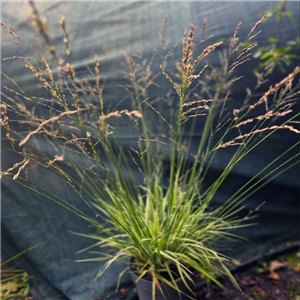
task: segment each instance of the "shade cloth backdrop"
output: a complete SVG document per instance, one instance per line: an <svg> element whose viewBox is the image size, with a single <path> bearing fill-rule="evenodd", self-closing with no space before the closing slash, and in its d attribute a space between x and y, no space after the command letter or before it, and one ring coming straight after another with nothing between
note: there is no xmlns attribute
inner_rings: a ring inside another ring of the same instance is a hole
<svg viewBox="0 0 300 300"><path fill-rule="evenodd" d="M83 77L88 73L86 66L94 67L94 53L98 54L102 78L106 78L104 98L107 103L114 103L117 99L121 99L123 91L116 89L116 84L121 78L120 65L125 61L123 51L129 54L136 52L136 41L142 45L145 57L153 54L152 50L141 42L145 41L160 51L162 47L158 34L162 29L165 15L168 17L168 25L172 30L170 34L170 47L181 39L184 29L188 29L191 23L201 28L205 17L207 21L206 36L214 34L210 44L224 38L229 40L239 22L243 21L239 35L244 38L259 18L259 13L278 2L251 1L155 2L107 2L70 1L66 2L35 2L40 15L47 18L50 38L58 53L64 55L65 49L62 39L63 34L59 24L60 16L65 15L72 51L72 64L77 75ZM95 282L92 281L102 263L74 263L75 259L88 257L87 253L76 255L77 251L89 245L90 241L72 234L68 231L87 233L94 231L84 221L53 203L7 180L2 180L2 207L1 224L2 254L4 258L37 244L40 245L17 261L18 265L35 276L32 293L39 299L62 299L83 300L90 299L90 295L106 297L113 294L119 273L124 266L117 263ZM268 251L271 247L287 242L298 240L299 236L299 170L294 168L276 180L261 192L254 195L247 202L247 209L253 209L266 200L256 220L259 225L239 231L250 241L237 244L227 253L235 257L243 257ZM15 55L30 56L33 50L33 37L39 35L33 30L28 12L29 6L27 2L2 2L2 20L22 37L21 46L8 42L9 33L2 31L1 58ZM235 188L258 170L255 166L262 164L275 157L289 144L295 142L296 137L291 134L278 132L263 148L259 148L240 168L235 168L228 182L216 196L215 203L220 203L226 199ZM8 74L31 95L45 96L45 89L39 86L29 73L24 71L22 60L2 61L2 71ZM69 187L47 172L30 172L34 178L54 188L55 192L85 210L85 205ZM292 11L295 22L284 21L282 25L281 42L285 43L299 35L299 2L288 2L287 9ZM254 87L256 80L252 73L253 65L246 64L236 73L246 78L233 88L232 99L244 99L245 87ZM269 37L275 37L278 29L275 21L270 21L261 25L262 32L257 39L262 45ZM208 175L212 178L220 172L231 150L223 152L214 163ZM129 288L126 300L136 298L128 275L124 275L122 286ZM12 164L13 156L2 147L2 167ZM275 72L272 76L273 82L280 80L282 74ZM126 133L125 127L122 140L125 145L130 138ZM211 64L217 64L218 56L213 54L210 58ZM2 78L2 85L10 84ZM200 137L195 135L195 141Z"/></svg>

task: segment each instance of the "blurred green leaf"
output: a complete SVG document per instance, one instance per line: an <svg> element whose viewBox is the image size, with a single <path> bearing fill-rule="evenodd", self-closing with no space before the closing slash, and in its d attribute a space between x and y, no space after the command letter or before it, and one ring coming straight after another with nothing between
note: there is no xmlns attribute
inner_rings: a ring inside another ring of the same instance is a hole
<svg viewBox="0 0 300 300"><path fill-rule="evenodd" d="M261 61L262 60L270 56L273 56L275 54L271 52L267 52L263 54L260 56Z"/></svg>
<svg viewBox="0 0 300 300"><path fill-rule="evenodd" d="M268 40L268 41L273 42L275 42L276 44L277 40L277 39L273 37L270 37Z"/></svg>

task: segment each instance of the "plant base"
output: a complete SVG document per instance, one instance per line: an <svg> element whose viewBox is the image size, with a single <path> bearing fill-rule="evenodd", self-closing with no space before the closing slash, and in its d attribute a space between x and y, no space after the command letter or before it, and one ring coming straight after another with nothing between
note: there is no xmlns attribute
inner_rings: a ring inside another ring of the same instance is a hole
<svg viewBox="0 0 300 300"><path fill-rule="evenodd" d="M169 286L165 284L161 284L162 289L163 291L163 295L160 290L156 287L155 294L155 300L188 300L195 299L195 297L193 293L191 293L182 281L179 281L178 285L179 289L185 294L180 294L175 290ZM135 273L131 272L131 277L134 282L135 282L139 299L140 300L152 300L152 281L141 279L137 282L136 281L138 277ZM192 283L191 286L192 288Z"/></svg>

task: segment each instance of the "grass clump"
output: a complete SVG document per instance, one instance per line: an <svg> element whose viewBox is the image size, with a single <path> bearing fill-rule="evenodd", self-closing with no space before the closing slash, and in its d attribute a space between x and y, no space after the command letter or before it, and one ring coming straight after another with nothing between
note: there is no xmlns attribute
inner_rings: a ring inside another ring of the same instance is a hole
<svg viewBox="0 0 300 300"><path fill-rule="evenodd" d="M193 272L198 271L207 279L225 288L216 277L221 274L230 279L236 287L240 288L226 265L231 259L217 250L218 243L225 240L230 241L240 238L231 231L250 225L243 222L251 218L251 213L243 217L236 217L241 210L241 204L254 193L285 171L299 163L299 154L292 154L299 142L294 144L261 169L218 207L211 205L218 191L235 167L263 142L281 129L296 134L300 133L296 126L299 114L292 109L299 94L299 84L293 82L300 72L299 66L276 84L268 88L257 98L253 97L255 91L249 92L241 107L232 108L231 89L241 78L233 76L236 69L250 59L252 51L257 45L244 43L255 38L257 29L264 17L255 24L242 44L239 40L239 23L227 51L219 52L222 68L212 66L206 59L221 46L222 42L213 43L196 54L198 42L194 24L184 33L182 40L164 53L159 53L155 48L152 58L144 58L141 50L133 58L125 54L128 65L127 82L118 86L127 92L126 108L113 108L105 101L97 54L94 60L94 71L90 70L93 84L88 80L84 83L76 77L76 72L70 62L62 62L52 44L32 1L32 17L37 30L45 40L47 49L57 65L59 71L54 73L40 48L38 63L25 58L25 66L49 92L45 98L30 96L7 74L3 74L13 85L15 89L3 87L15 95L1 94L6 99L2 105L2 123L13 150L22 157L14 166L2 171L2 175L59 204L82 218L95 227L95 234L79 234L95 241L86 251L96 246L104 251L95 252L95 258L82 261L105 261L97 276L101 276L115 261L127 262L131 257L135 258L136 271L140 279L148 275L152 280L153 300L157 289L164 283L179 291L177 277L181 278L190 289L188 282L193 280ZM44 172L52 172L70 185L98 217L92 217L48 188L30 180L30 176L21 176L31 163L42 167ZM206 176L217 154L225 148L232 148L232 155L218 176L210 183L206 183ZM160 88L159 81L163 77L170 86L175 99L169 108L162 98L151 99L148 95L148 89ZM119 122L125 123L136 140L128 147L120 144ZM68 38L66 21L64 16L61 20L67 57L71 56L71 43ZM175 72L166 68L181 43L182 56L180 61L175 61ZM161 74L151 72L153 63L160 57ZM22 123L28 130L15 132L12 122ZM201 130L196 148L192 148L192 134ZM160 39L166 44L167 19ZM49 157L49 149L58 155ZM205 20L200 35L207 24ZM261 107L265 107L265 111L261 114ZM107 247L115 251L106 252ZM263 84L259 80L257 88Z"/></svg>

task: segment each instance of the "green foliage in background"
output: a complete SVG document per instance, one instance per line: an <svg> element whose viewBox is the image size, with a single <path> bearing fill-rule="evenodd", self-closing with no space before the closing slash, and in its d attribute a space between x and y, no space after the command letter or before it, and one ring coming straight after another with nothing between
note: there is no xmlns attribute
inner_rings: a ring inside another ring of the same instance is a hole
<svg viewBox="0 0 300 300"><path fill-rule="evenodd" d="M276 69L283 73L286 72L286 67L291 66L295 59L299 59L299 55L293 53L297 49L299 53L300 39L298 36L293 40L289 41L283 46L281 41L282 29L282 23L285 19L289 19L290 22L295 22L291 11L287 11L286 8L287 1L282 1L274 6L270 7L264 12L261 13L261 16L264 15L266 16L263 22L267 22L269 18L276 18L277 24L277 32L276 37L268 37L268 44L265 46L259 47L257 51L253 54L255 58L259 59L259 63L258 67L254 69L254 73L256 74L260 72L273 72L274 69Z"/></svg>
<svg viewBox="0 0 300 300"><path fill-rule="evenodd" d="M34 300L29 294L30 287L29 280L34 277L28 275L25 271L17 269L11 268L6 267L7 264L26 252L34 248L35 247L31 247L31 248L20 253L7 260L1 264L1 279L0 296L2 300Z"/></svg>

